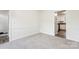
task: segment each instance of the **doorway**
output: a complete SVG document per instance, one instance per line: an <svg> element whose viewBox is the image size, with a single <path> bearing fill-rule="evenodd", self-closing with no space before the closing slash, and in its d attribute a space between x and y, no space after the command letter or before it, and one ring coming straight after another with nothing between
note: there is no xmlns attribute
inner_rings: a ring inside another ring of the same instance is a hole
<svg viewBox="0 0 79 59"><path fill-rule="evenodd" d="M63 38L66 38L66 12L65 14L66 10L62 10L60 11L56 11L55 14L55 36Z"/></svg>
<svg viewBox="0 0 79 59"><path fill-rule="evenodd" d="M9 11L7 10L0 10L0 44L2 44L8 42L9 42L9 34L8 36L9 30Z"/></svg>

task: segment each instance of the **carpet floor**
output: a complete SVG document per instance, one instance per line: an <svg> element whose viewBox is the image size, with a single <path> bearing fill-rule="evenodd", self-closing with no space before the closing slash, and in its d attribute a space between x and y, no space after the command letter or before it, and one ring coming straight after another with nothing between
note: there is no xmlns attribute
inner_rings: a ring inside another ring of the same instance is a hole
<svg viewBox="0 0 79 59"><path fill-rule="evenodd" d="M79 47L79 42L77 42L69 40L62 38L52 36L40 33L38 34L37 34L27 37L21 39L15 40L14 41L3 44L0 44L0 49L78 49Z"/></svg>

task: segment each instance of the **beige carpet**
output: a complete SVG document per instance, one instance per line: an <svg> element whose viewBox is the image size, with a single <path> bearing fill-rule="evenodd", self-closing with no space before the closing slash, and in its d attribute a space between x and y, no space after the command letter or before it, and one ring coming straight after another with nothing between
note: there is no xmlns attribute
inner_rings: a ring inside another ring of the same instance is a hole
<svg viewBox="0 0 79 59"><path fill-rule="evenodd" d="M74 41L69 40L57 37L55 37L44 34L39 33L39 34L34 35L20 39L7 43L3 44L0 44L0 48L3 49L78 49L79 47L79 43Z"/></svg>

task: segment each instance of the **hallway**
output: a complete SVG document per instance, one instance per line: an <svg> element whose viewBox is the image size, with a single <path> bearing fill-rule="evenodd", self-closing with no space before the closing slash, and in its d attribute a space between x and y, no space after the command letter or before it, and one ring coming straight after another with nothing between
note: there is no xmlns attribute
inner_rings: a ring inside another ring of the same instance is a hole
<svg viewBox="0 0 79 59"><path fill-rule="evenodd" d="M66 10L62 10L60 11L56 11L55 14L56 14L55 17L55 36L61 37L62 38L66 38Z"/></svg>

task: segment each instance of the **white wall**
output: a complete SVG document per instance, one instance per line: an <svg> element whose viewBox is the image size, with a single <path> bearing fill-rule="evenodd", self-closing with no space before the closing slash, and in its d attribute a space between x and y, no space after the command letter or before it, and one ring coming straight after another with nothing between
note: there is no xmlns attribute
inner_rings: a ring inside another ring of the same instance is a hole
<svg viewBox="0 0 79 59"><path fill-rule="evenodd" d="M8 32L9 31L9 27L8 24L9 26L8 21L8 11L6 10L0 10L0 32Z"/></svg>
<svg viewBox="0 0 79 59"><path fill-rule="evenodd" d="M40 28L40 32L51 35L55 35L55 27L54 29L55 25L54 16L54 11L52 10L45 10L41 12L41 17Z"/></svg>
<svg viewBox="0 0 79 59"><path fill-rule="evenodd" d="M73 11L66 11L66 38L71 40L78 41L79 41L79 11L75 10L71 10ZM51 35L53 35L54 37L55 33L55 23L54 12L56 11L52 10L45 10L41 12L41 17L40 28L40 32Z"/></svg>
<svg viewBox="0 0 79 59"><path fill-rule="evenodd" d="M40 32L39 23L39 16L38 18L39 14L38 11L33 10L35 11L31 10L14 10L16 11L12 10L9 12L9 17L10 21L8 22L10 22L9 26L10 32L9 33L10 41L24 37L34 34L39 33Z"/></svg>
<svg viewBox="0 0 79 59"><path fill-rule="evenodd" d="M9 12L9 30L10 28L9 33L10 41L24 37L34 34L41 32L46 34L53 35L54 37L55 33L55 25L54 12L56 11L52 10L48 10L38 11L29 10L23 11L25 10L21 11L23 10L14 10L16 11L12 10L10 11ZM79 11L67 11L66 16L66 24L67 22L66 29L66 33L67 31L66 36L66 38L72 40L79 41L79 25L78 27L79 23L79 18L78 14L79 16Z"/></svg>
<svg viewBox="0 0 79 59"><path fill-rule="evenodd" d="M67 11L66 16L66 24L67 22L66 29L66 35L67 39L74 40L75 41L79 41L79 11L77 10L69 10L71 11Z"/></svg>

